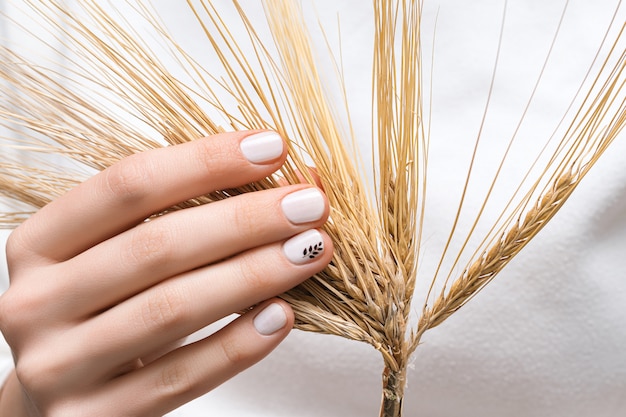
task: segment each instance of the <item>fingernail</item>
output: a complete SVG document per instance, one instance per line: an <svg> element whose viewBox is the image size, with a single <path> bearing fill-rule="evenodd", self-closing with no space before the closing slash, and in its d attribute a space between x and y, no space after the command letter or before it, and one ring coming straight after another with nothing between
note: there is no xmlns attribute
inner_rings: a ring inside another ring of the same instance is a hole
<svg viewBox="0 0 626 417"><path fill-rule="evenodd" d="M310 222L319 220L325 212L325 202L322 194L317 188L308 188L306 189L294 192L285 196L281 202L281 207L286 217L291 223L298 224Z"/></svg>
<svg viewBox="0 0 626 417"><path fill-rule="evenodd" d="M245 158L251 162L257 164L267 163L275 160L282 155L284 148L284 142L281 136L274 132L269 131L251 135L242 140L240 144L240 148Z"/></svg>
<svg viewBox="0 0 626 417"><path fill-rule="evenodd" d="M289 261L295 264L304 264L312 261L321 255L324 251L322 234L317 230L313 229L304 232L293 237L284 243L283 250L285 255Z"/></svg>
<svg viewBox="0 0 626 417"><path fill-rule="evenodd" d="M269 305L259 313L256 316L253 320L253 324L258 333L262 335L271 335L284 327L287 322L287 318L284 309L278 304L274 303Z"/></svg>

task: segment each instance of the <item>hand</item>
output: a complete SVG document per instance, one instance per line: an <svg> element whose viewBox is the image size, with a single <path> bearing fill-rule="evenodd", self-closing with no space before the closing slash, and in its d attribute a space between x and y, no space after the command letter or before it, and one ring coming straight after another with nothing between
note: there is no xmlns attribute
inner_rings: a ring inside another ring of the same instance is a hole
<svg viewBox="0 0 626 417"><path fill-rule="evenodd" d="M268 132L238 132L217 135L185 144L134 155L105 170L47 206L13 232L6 245L11 286L0 300L0 327L13 351L17 369L6 384L0 403L0 415L20 416L151 416L163 414L208 391L265 357L288 333L293 324L293 313L288 305L274 297L322 270L331 261L332 243L326 234L318 229L326 220L329 212L326 199L318 188L303 184L245 194L210 204L178 211L146 221L148 217L178 203L217 190L240 186L266 177L279 168L286 158L286 145L278 135ZM229 314L257 306L205 340L181 346L179 340Z"/></svg>

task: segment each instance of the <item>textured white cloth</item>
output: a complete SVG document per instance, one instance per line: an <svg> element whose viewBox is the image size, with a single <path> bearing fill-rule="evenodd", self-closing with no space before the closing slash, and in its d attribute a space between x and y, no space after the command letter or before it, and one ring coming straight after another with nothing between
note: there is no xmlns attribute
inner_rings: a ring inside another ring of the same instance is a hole
<svg viewBox="0 0 626 417"><path fill-rule="evenodd" d="M451 417L460 416L503 417L617 417L626 415L626 242L626 138L623 133L582 183L558 215L484 291L440 327L427 333L413 360L404 404L406 416ZM379 408L382 359L372 347L339 338L295 331L267 359L208 394L170 414L184 417L212 415L240 417L287 416L376 416ZM430 204L441 209L427 211L426 253L436 254L443 238L437 230L449 230L451 218L458 203L459 173L467 169L468 156L478 131L490 81L502 15L502 6L498 0L426 2L425 24L431 30L438 10L432 127L433 155L445 155L433 169L429 191ZM491 152L499 156L497 143L505 143L512 134L550 44L564 2L536 0L509 1L500 66L484 134L487 145L478 159L477 174L487 176ZM541 90L520 134L521 147L515 155L520 164L527 163L538 143L546 140L582 76L610 18L616 1L572 1ZM333 32L337 11L340 17L347 86L355 129L363 152L369 152L369 120L371 49L371 12L369 2L355 1L316 2L321 22ZM177 5L162 1L163 15L177 22L182 37L189 29ZM426 271L438 259L424 258ZM625 21L623 9L617 23ZM468 207L476 207L470 196Z"/></svg>

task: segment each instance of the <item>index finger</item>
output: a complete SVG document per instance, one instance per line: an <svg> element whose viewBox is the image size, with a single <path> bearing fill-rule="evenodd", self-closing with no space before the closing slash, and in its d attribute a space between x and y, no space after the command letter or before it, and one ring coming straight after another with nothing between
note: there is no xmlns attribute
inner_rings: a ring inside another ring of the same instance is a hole
<svg viewBox="0 0 626 417"><path fill-rule="evenodd" d="M66 260L87 249L138 224L151 215L186 200L221 189L234 188L262 179L278 169L284 161L287 151L283 139L273 131L223 133L176 146L148 151L128 157L86 181L57 200L46 206L18 228L11 236L7 249L20 248L22 256L33 256L54 262Z"/></svg>

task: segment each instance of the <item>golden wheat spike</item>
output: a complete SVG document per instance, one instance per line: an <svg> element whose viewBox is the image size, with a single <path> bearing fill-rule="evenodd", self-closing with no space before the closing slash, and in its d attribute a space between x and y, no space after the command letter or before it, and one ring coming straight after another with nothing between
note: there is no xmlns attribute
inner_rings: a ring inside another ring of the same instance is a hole
<svg viewBox="0 0 626 417"><path fill-rule="evenodd" d="M417 330L412 337L411 352L416 348L424 332L439 325L469 301L497 275L530 241L549 221L565 203L580 182L626 126L626 97L624 93L626 82L623 75L626 70L626 51L616 49L624 32L624 24L590 89L544 172L546 176L552 170L548 183L533 203L531 196L536 194L541 182L541 178L536 181L514 213L504 231L490 242L490 246L477 256L451 284L449 290L444 287L431 307L424 307L420 317Z"/></svg>

